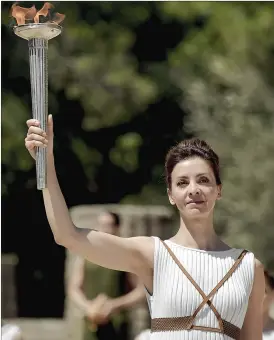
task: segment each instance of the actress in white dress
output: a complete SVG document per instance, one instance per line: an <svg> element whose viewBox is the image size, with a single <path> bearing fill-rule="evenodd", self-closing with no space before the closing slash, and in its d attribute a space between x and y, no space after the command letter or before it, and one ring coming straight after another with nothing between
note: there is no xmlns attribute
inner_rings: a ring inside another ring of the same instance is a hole
<svg viewBox="0 0 274 340"><path fill-rule="evenodd" d="M56 176L53 148L53 119L49 116L47 132L41 130L39 121L32 119L27 122L29 129L24 143L34 159L36 147L47 147L47 188L42 190L48 220L56 242L92 262L103 267L134 273L140 278L146 287L151 315L151 340L262 340L262 304L264 296L264 277L263 266L255 259L253 254L243 249L235 249L230 247L221 240L214 231L213 217L215 203L222 197L222 187L219 170L219 158L207 143L198 139L185 140L170 149L166 157L165 168L168 198L171 204L177 207L180 220L178 231L170 240L163 241L156 237L141 237L123 238L88 229L80 229L73 224Z"/></svg>

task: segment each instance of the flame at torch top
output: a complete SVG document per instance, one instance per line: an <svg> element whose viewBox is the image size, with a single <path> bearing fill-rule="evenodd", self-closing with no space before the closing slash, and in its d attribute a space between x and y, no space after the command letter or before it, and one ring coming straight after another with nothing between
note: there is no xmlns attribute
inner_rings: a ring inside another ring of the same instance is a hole
<svg viewBox="0 0 274 340"><path fill-rule="evenodd" d="M45 2L42 8L38 10L33 6L29 8L25 8L18 5L18 3L13 4L11 8L11 16L16 19L17 26L14 27L15 34L27 40L35 38L39 38L49 40L55 37L60 34L62 29L59 25L65 18L65 14L57 13L52 14L50 10L54 7L51 3Z"/></svg>
<svg viewBox="0 0 274 340"><path fill-rule="evenodd" d="M15 18L16 21L18 26L23 25L28 21L32 21L37 24L38 23L40 23L40 16L43 16L45 18L49 18L45 23L54 23L58 24L62 22L65 18L65 14L56 13L54 14L52 20L50 17L50 13L49 10L54 7L51 3L47 2L46 2L40 10L38 12L34 5L33 6L29 8L25 8L17 5L17 3L13 4L11 8L11 16Z"/></svg>
<svg viewBox="0 0 274 340"><path fill-rule="evenodd" d="M46 2L40 10L41 11L38 11L34 18L34 22L37 23L39 23L39 16L42 16L47 17L49 13L49 9L53 8L53 5L47 2Z"/></svg>

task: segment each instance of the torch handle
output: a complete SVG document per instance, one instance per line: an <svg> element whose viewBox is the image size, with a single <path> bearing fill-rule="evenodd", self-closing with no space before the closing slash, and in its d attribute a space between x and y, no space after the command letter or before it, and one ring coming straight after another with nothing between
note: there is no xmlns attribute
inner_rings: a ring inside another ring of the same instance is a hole
<svg viewBox="0 0 274 340"><path fill-rule="evenodd" d="M48 42L46 39L38 38L34 38L29 40L29 50L30 72L31 87L32 101L32 112L33 118L38 120L40 122L40 126L45 132L47 128L48 106ZM36 166L37 188L39 190L46 188L46 180L47 176L46 171L47 167L46 160L46 149L44 148L37 147L36 160Z"/></svg>

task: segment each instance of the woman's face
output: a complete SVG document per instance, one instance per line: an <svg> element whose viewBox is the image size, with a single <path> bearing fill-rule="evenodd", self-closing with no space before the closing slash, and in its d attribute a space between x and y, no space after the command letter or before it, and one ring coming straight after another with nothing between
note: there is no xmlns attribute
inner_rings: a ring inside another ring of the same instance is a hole
<svg viewBox="0 0 274 340"><path fill-rule="evenodd" d="M182 215L188 218L195 218L209 215L213 210L216 200L221 197L221 185L217 185L213 170L208 162L198 157L193 157L180 162L175 166L171 175L171 187L168 191L169 200L171 204L176 205Z"/></svg>

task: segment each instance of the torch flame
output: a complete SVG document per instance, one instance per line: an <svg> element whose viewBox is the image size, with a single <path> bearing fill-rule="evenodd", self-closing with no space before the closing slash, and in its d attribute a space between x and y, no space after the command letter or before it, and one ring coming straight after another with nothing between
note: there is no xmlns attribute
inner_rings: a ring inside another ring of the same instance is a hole
<svg viewBox="0 0 274 340"><path fill-rule="evenodd" d="M49 9L53 7L53 5L48 2L46 2L41 9L41 10L38 11L34 18L34 22L37 23L39 23L39 16L42 16L47 17L49 10Z"/></svg>
<svg viewBox="0 0 274 340"><path fill-rule="evenodd" d="M56 22L54 23L58 24L64 20L65 19L65 15L63 14L61 14L57 12L58 13L55 13L53 17L52 22Z"/></svg>
<svg viewBox="0 0 274 340"><path fill-rule="evenodd" d="M11 14L16 20L18 25L20 25L25 24L25 20L32 20L36 14L37 11L36 10L35 6L33 6L30 8L24 8L19 6L15 3L14 5L13 3L11 10Z"/></svg>
<svg viewBox="0 0 274 340"><path fill-rule="evenodd" d="M17 3L13 4L11 8L11 16L15 18L18 26L20 25L24 25L27 19L28 21L33 19L34 23L39 23L39 18L40 16L47 17L49 14L49 10L54 7L51 3L47 2L43 4L43 6L38 12L33 4L33 6L29 8L25 8L17 5ZM55 13L53 19L49 21L58 24L64 20L66 15L58 13Z"/></svg>

